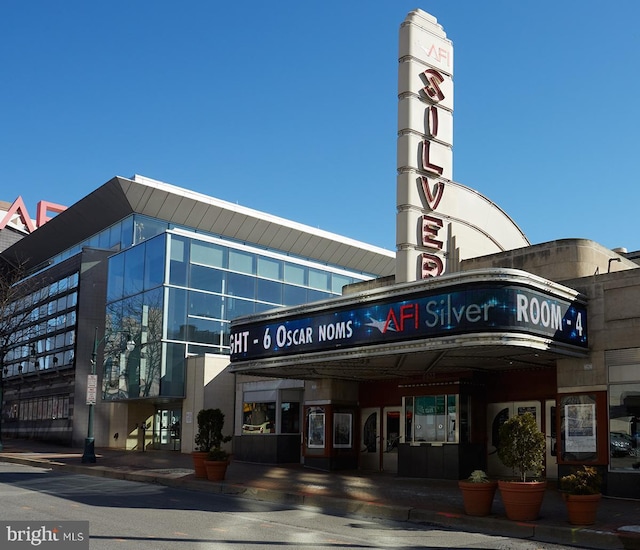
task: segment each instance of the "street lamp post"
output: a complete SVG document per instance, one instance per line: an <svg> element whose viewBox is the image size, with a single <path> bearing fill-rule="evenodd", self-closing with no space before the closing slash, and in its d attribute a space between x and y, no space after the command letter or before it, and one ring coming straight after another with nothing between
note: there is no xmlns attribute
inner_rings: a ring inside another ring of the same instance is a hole
<svg viewBox="0 0 640 550"><path fill-rule="evenodd" d="M102 339L98 340L98 329L96 326L95 331L93 350L91 357L91 372L88 376L87 381L87 399L86 404L89 406L87 436L85 439L84 450L81 460L82 463L96 463L94 429L94 409L97 397L97 384L96 363L98 347L107 337L107 333ZM130 338L126 344L127 351L132 351L135 347L135 343ZM117 331L109 334L121 333L124 331Z"/></svg>

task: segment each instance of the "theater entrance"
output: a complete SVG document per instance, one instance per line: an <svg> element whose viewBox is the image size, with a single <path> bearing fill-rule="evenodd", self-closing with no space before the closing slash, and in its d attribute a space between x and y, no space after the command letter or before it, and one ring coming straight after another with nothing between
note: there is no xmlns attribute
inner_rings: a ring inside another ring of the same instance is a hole
<svg viewBox="0 0 640 550"><path fill-rule="evenodd" d="M401 433L401 407L384 407L383 409L370 407L361 409L360 449L360 460L359 465L360 469L372 471L383 471L391 473L397 473L398 465L398 449Z"/></svg>

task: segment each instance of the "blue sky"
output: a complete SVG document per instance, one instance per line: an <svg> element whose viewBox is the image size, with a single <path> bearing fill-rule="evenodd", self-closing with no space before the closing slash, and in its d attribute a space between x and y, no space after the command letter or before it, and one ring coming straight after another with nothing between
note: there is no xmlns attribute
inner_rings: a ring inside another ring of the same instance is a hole
<svg viewBox="0 0 640 550"><path fill-rule="evenodd" d="M395 215L398 28L408 12L417 7L435 15L454 45L454 179L482 193L508 213L533 243L563 238L588 238L607 246L640 250L638 160L640 32L640 1L613 0L609 4L588 0L522 2L511 0L432 0L423 2L398 0L286 0L241 2L138 0L101 2L4 0L0 6L0 159L2 199L11 202L20 194L33 218L39 199L69 206L115 175L130 176L137 173L389 249L395 249Z"/></svg>

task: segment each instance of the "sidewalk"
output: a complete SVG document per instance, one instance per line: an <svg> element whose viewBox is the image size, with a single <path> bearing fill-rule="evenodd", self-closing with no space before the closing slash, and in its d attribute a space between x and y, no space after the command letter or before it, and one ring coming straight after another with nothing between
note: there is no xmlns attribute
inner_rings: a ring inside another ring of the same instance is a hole
<svg viewBox="0 0 640 550"><path fill-rule="evenodd" d="M547 490L539 519L533 522L514 522L506 519L498 491L494 501L493 514L483 519L464 515L461 493L456 481L404 478L382 473L340 472L327 473L307 469L299 465L267 465L232 461L224 482L212 482L195 478L191 456L175 451L126 451L102 448L96 449L97 463L81 464L82 449L48 445L33 440L3 440L4 449L0 455L0 461L32 465L84 474L153 483L199 491L225 494L286 504L314 506L328 512L415 522L475 532L495 534L594 549L640 549L640 501L602 497L595 526L584 527L571 526L566 519L565 505L559 492L553 486Z"/></svg>

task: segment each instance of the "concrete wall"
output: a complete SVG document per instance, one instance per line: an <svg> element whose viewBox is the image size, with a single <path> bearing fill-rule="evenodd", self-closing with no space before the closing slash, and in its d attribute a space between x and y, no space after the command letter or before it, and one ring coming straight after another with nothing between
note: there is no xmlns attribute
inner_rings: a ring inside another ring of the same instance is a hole
<svg viewBox="0 0 640 550"><path fill-rule="evenodd" d="M325 379L318 379L316 380L309 380L305 382L305 404L316 403L341 403L356 404L358 400L359 383L352 381Z"/></svg>
<svg viewBox="0 0 640 550"><path fill-rule="evenodd" d="M621 273L612 273L566 281L564 283L588 296L588 328L590 355L588 360L565 359L558 362L558 390L563 392L572 391L581 391L585 388L606 389L608 379L605 355L606 351L634 348L638 347L640 340L640 270L632 269Z"/></svg>
<svg viewBox="0 0 640 550"><path fill-rule="evenodd" d="M72 446L83 446L87 432L88 408L86 404L87 376L91 371L91 361L97 328L98 341L103 340L105 327L105 313L107 269L106 264L107 258L112 252L87 248L83 248L79 277L75 366L76 374L73 401L73 425ZM109 408L103 404L100 398L101 390L100 385L102 377L99 371L102 361L102 353L97 355L96 370L98 377L98 395L94 413L94 435L96 448L109 446L110 437L109 420Z"/></svg>
<svg viewBox="0 0 640 550"><path fill-rule="evenodd" d="M604 247L593 241L584 239L563 239L480 257L462 260L461 265L461 270L466 271L483 268L498 267L520 269L556 282L563 282L572 279L638 268L638 264L611 250Z"/></svg>
<svg viewBox="0 0 640 550"><path fill-rule="evenodd" d="M218 408L225 414L225 424L224 435L232 435L234 422L234 409L235 397L234 384L235 376L229 372L229 357L213 355L194 356L186 359L186 380L185 389L186 397L183 403L183 413L181 447L182 452L189 453L195 450L195 436L197 432L197 414L201 409ZM227 443L224 447L231 453L231 445Z"/></svg>

